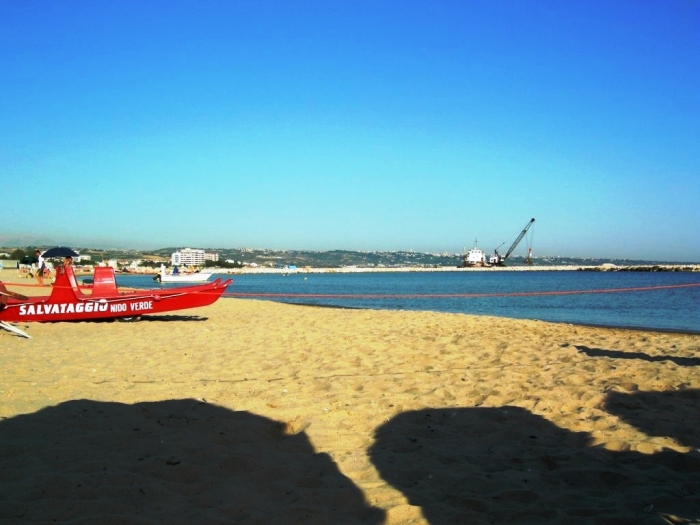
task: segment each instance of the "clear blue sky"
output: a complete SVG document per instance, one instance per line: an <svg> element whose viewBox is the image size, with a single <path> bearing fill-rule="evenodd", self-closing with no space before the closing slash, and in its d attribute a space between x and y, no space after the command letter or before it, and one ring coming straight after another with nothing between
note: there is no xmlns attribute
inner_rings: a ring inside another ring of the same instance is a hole
<svg viewBox="0 0 700 525"><path fill-rule="evenodd" d="M250 247L284 249L410 250L459 252L477 239L487 252L512 237L534 216L534 254L700 261L700 1L598 1L434 0L202 1L0 0L0 243L19 236L39 242L84 246L183 247Z"/></svg>

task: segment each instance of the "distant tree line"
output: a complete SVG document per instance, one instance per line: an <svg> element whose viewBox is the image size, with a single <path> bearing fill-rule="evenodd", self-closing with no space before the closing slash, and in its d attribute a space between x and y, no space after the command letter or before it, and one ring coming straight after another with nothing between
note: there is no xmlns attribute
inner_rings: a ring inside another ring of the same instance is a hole
<svg viewBox="0 0 700 525"><path fill-rule="evenodd" d="M7 260L12 260L21 261L26 257L35 257L34 255L36 248L29 248L25 251L25 249L17 248L8 255L4 255L0 256L0 259ZM96 264L96 261L90 260L84 260L79 263L83 266ZM38 249L42 252L44 250Z"/></svg>
<svg viewBox="0 0 700 525"><path fill-rule="evenodd" d="M11 260L19 260L26 256L27 256L27 252L21 249L15 249L15 250L11 252L9 256L8 255L4 255L0 256L0 259ZM29 252L33 254L33 249Z"/></svg>
<svg viewBox="0 0 700 525"><path fill-rule="evenodd" d="M204 262L204 268L241 268L243 265L239 262L215 261L210 261L208 260Z"/></svg>

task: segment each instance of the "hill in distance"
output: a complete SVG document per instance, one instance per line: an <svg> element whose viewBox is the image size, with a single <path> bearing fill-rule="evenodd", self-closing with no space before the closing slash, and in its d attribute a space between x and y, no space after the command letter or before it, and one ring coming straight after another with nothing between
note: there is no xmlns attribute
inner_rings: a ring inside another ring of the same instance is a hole
<svg viewBox="0 0 700 525"><path fill-rule="evenodd" d="M410 251L373 251L369 252L345 250L318 251L235 248L203 248L206 252L219 254L219 261L234 261L245 264L254 264L271 267L286 266L325 268L357 267L362 268L389 268L406 267L427 268L456 267L461 264L462 254L439 253L426 253ZM135 260L142 259L169 262L172 254L183 247L167 247L153 250L83 247L71 246L81 254L90 256L94 262L113 259L122 260ZM618 266L651 265L682 265L693 264L686 261L659 261L601 258L580 258L560 256L549 256L545 257L533 257L533 264L537 266L598 266L604 264L614 264ZM507 266L525 266L524 256L511 256L507 262ZM17 246L0 248L0 252L10 253L18 248ZM25 246L19 247L29 253L35 246ZM56 244L37 246L44 250Z"/></svg>

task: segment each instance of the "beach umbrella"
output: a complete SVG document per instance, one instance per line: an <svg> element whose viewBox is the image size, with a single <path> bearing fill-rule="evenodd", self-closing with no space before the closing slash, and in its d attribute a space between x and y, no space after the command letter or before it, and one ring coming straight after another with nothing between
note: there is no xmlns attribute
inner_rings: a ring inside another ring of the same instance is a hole
<svg viewBox="0 0 700 525"><path fill-rule="evenodd" d="M42 254L44 258L57 257L77 257L80 255L70 248L66 247L59 246L55 247L49 249Z"/></svg>
<svg viewBox="0 0 700 525"><path fill-rule="evenodd" d="M19 263L22 264L29 265L34 264L38 262L38 258L36 256L30 255L26 255L19 260Z"/></svg>

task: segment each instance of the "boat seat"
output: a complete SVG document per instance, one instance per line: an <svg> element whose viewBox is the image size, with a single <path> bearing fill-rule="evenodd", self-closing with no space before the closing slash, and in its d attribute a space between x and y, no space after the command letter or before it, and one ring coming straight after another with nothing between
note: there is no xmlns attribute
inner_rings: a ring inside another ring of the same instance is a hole
<svg viewBox="0 0 700 525"><path fill-rule="evenodd" d="M80 289L77 282L74 272L73 268L70 266L69 267L65 267L63 268L68 279L70 286L77 291L81 290Z"/></svg>
<svg viewBox="0 0 700 525"><path fill-rule="evenodd" d="M76 281L75 275L72 267L57 266L55 278L51 295L51 302L57 302L70 301L75 299L84 297Z"/></svg>
<svg viewBox="0 0 700 525"><path fill-rule="evenodd" d="M118 293L114 271L113 267L105 266L95 266L94 271L92 294L95 295L105 295Z"/></svg>

